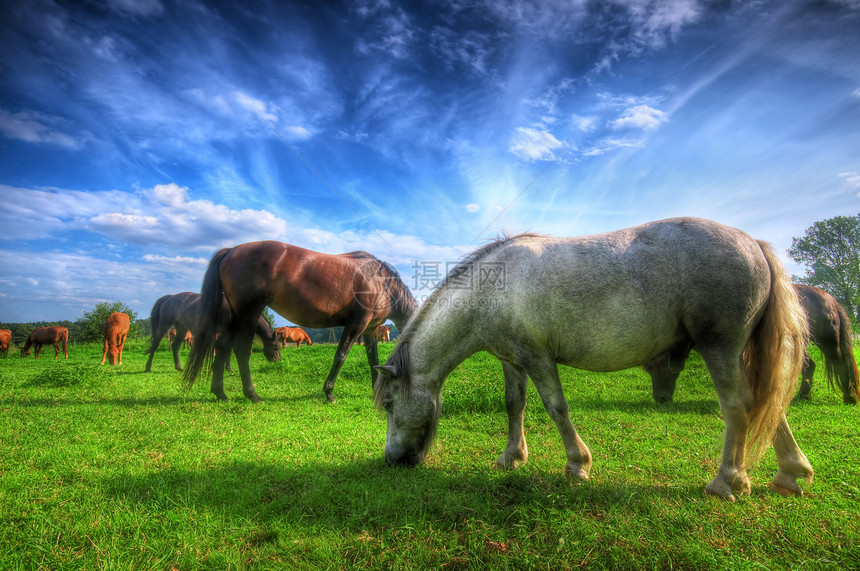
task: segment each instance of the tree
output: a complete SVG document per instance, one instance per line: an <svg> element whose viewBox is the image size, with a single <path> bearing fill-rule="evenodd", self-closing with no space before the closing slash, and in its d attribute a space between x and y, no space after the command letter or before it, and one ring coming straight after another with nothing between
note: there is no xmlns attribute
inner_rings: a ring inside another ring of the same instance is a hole
<svg viewBox="0 0 860 571"><path fill-rule="evenodd" d="M803 238L793 238L788 254L792 259L809 267L804 277L794 278L799 282L821 288L833 295L851 314L860 317L857 312L860 307L860 213L856 216L840 216L817 222L807 230Z"/></svg>
<svg viewBox="0 0 860 571"><path fill-rule="evenodd" d="M104 324L111 313L116 312L126 313L129 317L132 324L132 329L134 329L136 324L137 314L129 307L121 302L118 301L114 302L104 302L98 303L90 312L84 312L83 317L74 323L78 329L78 336L77 341L82 342L90 342L103 340L104 332Z"/></svg>
<svg viewBox="0 0 860 571"><path fill-rule="evenodd" d="M274 315L269 308L270 307L264 307L262 314L262 315L266 320L268 323L270 327L274 328Z"/></svg>

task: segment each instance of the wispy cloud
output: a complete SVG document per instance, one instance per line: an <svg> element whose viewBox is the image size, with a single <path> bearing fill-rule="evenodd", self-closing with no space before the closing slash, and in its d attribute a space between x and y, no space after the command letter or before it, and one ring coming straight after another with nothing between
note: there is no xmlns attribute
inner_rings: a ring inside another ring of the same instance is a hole
<svg viewBox="0 0 860 571"><path fill-rule="evenodd" d="M544 130L540 130L528 127L517 128L511 139L509 147L509 151L520 159L531 161L539 161L555 160L556 158L554 151L563 147L563 143L548 131Z"/></svg>
<svg viewBox="0 0 860 571"><path fill-rule="evenodd" d="M32 111L23 111L15 113L0 109L0 134L6 137L36 144L43 144L75 150L82 148L88 141L92 140L92 135L85 131L74 134L68 132L70 125L68 121L58 117Z"/></svg>
<svg viewBox="0 0 860 571"><path fill-rule="evenodd" d="M616 129L634 128L646 130L652 130L668 120L668 115L664 112L646 105L638 105L624 111L620 118L610 122L611 128Z"/></svg>

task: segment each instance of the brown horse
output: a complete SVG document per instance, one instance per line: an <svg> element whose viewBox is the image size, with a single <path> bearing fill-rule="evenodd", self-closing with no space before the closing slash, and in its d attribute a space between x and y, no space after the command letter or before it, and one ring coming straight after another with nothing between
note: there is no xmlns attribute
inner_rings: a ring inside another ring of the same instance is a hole
<svg viewBox="0 0 860 571"><path fill-rule="evenodd" d="M105 357L109 354L109 365L122 365L122 354L124 346L130 327L130 319L127 314L120 312L113 312L106 320L104 327L104 346L102 359L100 364L103 365L105 361Z"/></svg>
<svg viewBox="0 0 860 571"><path fill-rule="evenodd" d="M261 400L254 388L248 363L254 322L267 305L292 323L317 328L344 326L331 369L323 387L327 400L334 401L333 388L337 375L352 345L363 332L391 318L401 329L418 304L395 270L386 263L365 252L330 255L275 241L250 242L219 251L211 260L203 281L200 318L194 330L195 344L189 357L185 378L190 387L211 353L215 330L223 330L235 345L245 396L255 402ZM372 367L378 364L377 342L374 335L364 335L372 382L378 374ZM223 387L223 373L218 365L220 357L216 355L211 390L220 400L227 400ZM222 291L231 310L227 313L220 310Z"/></svg>
<svg viewBox="0 0 860 571"><path fill-rule="evenodd" d="M312 341L306 332L301 327L280 327L275 330L275 333L280 342L280 347L285 348L288 342L295 342L298 349L303 341L308 345L313 345Z"/></svg>
<svg viewBox="0 0 860 571"><path fill-rule="evenodd" d="M811 339L824 355L826 374L829 386L835 390L836 382L842 391L844 404L856 404L860 397L860 386L858 386L858 368L854 357L852 333L850 319L846 310L832 295L821 289L808 285L794 284L807 317ZM815 364L807 351L804 357L801 385L797 398L809 398L815 368Z"/></svg>
<svg viewBox="0 0 860 571"><path fill-rule="evenodd" d="M378 342L382 343L383 342L390 342L391 339L390 334L390 328L384 325L380 325L376 328L375 332Z"/></svg>
<svg viewBox="0 0 860 571"><path fill-rule="evenodd" d="M4 329L0 329L0 355L5 357L8 353L9 346L11 343L11 330Z"/></svg>
<svg viewBox="0 0 860 571"><path fill-rule="evenodd" d="M854 358L852 333L850 319L847 312L832 295L816 287L800 284L792 284L805 313L810 335L810 340L823 352L828 383L833 390L837 382L842 391L844 404L856 404L860 397L858 368ZM656 402L671 402L678 377L683 369L690 351L695 347L689 342L678 346L668 353L643 366L644 370L651 375L653 396ZM800 388L797 399L809 398L816 365L805 349Z"/></svg>
<svg viewBox="0 0 860 571"><path fill-rule="evenodd" d="M151 372L152 360L161 340L172 325L175 329L175 335L182 339L186 339L194 325L197 318L200 305L200 294L191 292L184 292L173 295L165 295L157 300L152 309L150 319L152 330L151 345L147 353L149 357L146 364L145 372ZM263 351L267 360L272 361L280 360L280 349L275 338L274 332L266 320L260 315L253 330L263 343ZM172 343L171 348L174 359L175 370L182 371L179 356L180 343ZM229 371L229 356L232 349L229 345L223 344L226 351L223 366ZM218 311L223 312L225 317L228 310L222 295L221 303ZM219 342L218 347L223 347Z"/></svg>
<svg viewBox="0 0 860 571"><path fill-rule="evenodd" d="M191 348L193 341L193 337L190 330L185 332L184 338L180 340L180 347ZM169 330L167 336L169 345L172 349L174 343L177 337L177 333L175 328Z"/></svg>
<svg viewBox="0 0 860 571"><path fill-rule="evenodd" d="M55 349L55 359L59 357L60 350L59 346L62 344L64 358L68 359L68 329L61 326L55 326L51 327L38 327L30 334L21 350L22 355L26 357L30 356L30 347L33 346L35 350L35 358L38 359L43 345L52 344Z"/></svg>

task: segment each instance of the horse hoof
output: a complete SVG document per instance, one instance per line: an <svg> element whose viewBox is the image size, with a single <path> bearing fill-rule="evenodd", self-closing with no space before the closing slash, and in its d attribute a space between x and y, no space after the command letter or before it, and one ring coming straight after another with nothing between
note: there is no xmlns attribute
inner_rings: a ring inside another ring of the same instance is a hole
<svg viewBox="0 0 860 571"><path fill-rule="evenodd" d="M583 481L588 481L590 478L587 471L579 464L568 464L565 468L565 474L570 477Z"/></svg>
<svg viewBox="0 0 860 571"><path fill-rule="evenodd" d="M326 393L326 398L327 402L332 403L336 402L336 398L333 393Z"/></svg>
<svg viewBox="0 0 860 571"><path fill-rule="evenodd" d="M782 496L803 496L803 491L796 484L794 488L788 488L774 483L773 488L776 492Z"/></svg>

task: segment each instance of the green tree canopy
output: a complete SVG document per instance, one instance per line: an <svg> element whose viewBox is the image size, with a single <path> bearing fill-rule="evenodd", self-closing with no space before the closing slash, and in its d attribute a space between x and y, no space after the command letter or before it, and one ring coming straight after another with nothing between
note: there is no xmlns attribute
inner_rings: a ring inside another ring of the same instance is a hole
<svg viewBox="0 0 860 571"><path fill-rule="evenodd" d="M793 238L788 254L794 260L808 266L806 275L795 279L800 282L818 287L830 293L854 316L858 316L857 310L860 305L860 213L856 216L839 216L814 223L801 238Z"/></svg>
<svg viewBox="0 0 860 571"><path fill-rule="evenodd" d="M125 304L116 300L115 302L104 302L98 303L90 312L84 312L83 317L76 322L78 329L78 336L77 341L82 342L102 341L104 333L103 327L105 322L112 312L122 312L128 315L132 324L132 331L136 328L137 313Z"/></svg>

